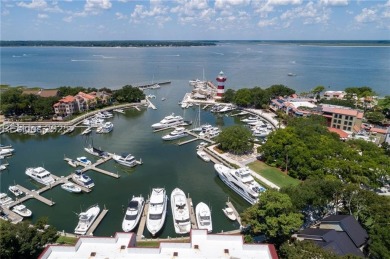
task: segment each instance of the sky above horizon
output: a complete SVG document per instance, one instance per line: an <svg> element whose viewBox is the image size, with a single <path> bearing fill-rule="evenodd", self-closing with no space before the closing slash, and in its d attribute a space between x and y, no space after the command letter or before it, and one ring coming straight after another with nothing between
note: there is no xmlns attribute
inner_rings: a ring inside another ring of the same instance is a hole
<svg viewBox="0 0 390 259"><path fill-rule="evenodd" d="M371 1L355 0L223 0L139 0L31 0L27 1L1 0L1 40L8 40L379 40L390 40L390 0Z"/></svg>

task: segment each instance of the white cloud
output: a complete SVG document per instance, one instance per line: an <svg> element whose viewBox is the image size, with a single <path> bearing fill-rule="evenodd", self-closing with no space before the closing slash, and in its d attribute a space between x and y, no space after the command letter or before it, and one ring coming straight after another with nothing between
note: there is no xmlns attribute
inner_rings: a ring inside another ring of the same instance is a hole
<svg viewBox="0 0 390 259"><path fill-rule="evenodd" d="M260 20L257 25L262 28L265 27L273 26L277 24L277 20L278 20L275 16L274 18L266 20Z"/></svg>
<svg viewBox="0 0 390 259"><path fill-rule="evenodd" d="M41 19L46 19L50 17L46 14L38 14L38 18Z"/></svg>
<svg viewBox="0 0 390 259"><path fill-rule="evenodd" d="M372 22L376 20L377 18L377 14L376 10L367 8L364 8L360 14L356 16L355 15L355 20L360 23Z"/></svg>
<svg viewBox="0 0 390 259"><path fill-rule="evenodd" d="M347 6L348 4L348 0L320 0L320 3L326 6Z"/></svg>
<svg viewBox="0 0 390 259"><path fill-rule="evenodd" d="M267 3L269 5L298 5L302 4L302 0L268 0Z"/></svg>
<svg viewBox="0 0 390 259"><path fill-rule="evenodd" d="M71 23L73 19L73 17L71 16L67 16L69 17L64 17L63 20L64 21L68 23Z"/></svg>
<svg viewBox="0 0 390 259"><path fill-rule="evenodd" d="M125 15L119 12L116 12L115 14L117 18L117 19L122 20L123 19L127 19L128 18L127 15Z"/></svg>
<svg viewBox="0 0 390 259"><path fill-rule="evenodd" d="M215 8L217 9L221 9L228 8L230 6L238 6L240 5L245 6L249 4L250 2L250 0L216 0L215 3Z"/></svg>
<svg viewBox="0 0 390 259"><path fill-rule="evenodd" d="M86 5L85 3L84 9L86 12L90 12L94 13L98 12L102 10L106 10L111 8L112 6L112 2L111 4L110 0L86 0Z"/></svg>
<svg viewBox="0 0 390 259"><path fill-rule="evenodd" d="M29 3L25 2L20 2L17 4L20 8L21 7L32 9L43 9L47 7L47 4L45 0L33 0Z"/></svg>
<svg viewBox="0 0 390 259"><path fill-rule="evenodd" d="M317 4L312 3L314 2L310 2L306 4L307 5L297 7L287 11L283 13L280 17L282 21L285 21L284 27L288 27L293 21L299 19L303 19L302 22L304 24L318 24L320 23L327 24L330 18L330 10L326 8L324 8Z"/></svg>

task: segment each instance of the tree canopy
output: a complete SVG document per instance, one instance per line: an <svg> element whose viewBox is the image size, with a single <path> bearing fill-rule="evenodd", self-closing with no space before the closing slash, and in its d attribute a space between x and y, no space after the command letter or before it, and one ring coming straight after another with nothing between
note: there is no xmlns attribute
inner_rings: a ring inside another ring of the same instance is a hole
<svg viewBox="0 0 390 259"><path fill-rule="evenodd" d="M217 138L217 142L219 143L219 147L224 151L226 151L237 154L243 154L247 152L251 152L253 148L253 143L249 140L253 137L251 131L243 126L239 125L236 125L225 128L222 131Z"/></svg>
<svg viewBox="0 0 390 259"><path fill-rule="evenodd" d="M127 85L125 86L124 86L120 89L115 91L113 95L113 98L117 101L121 103L126 102L138 102L143 99L145 98L145 94L140 89L136 87L132 87L131 85Z"/></svg>

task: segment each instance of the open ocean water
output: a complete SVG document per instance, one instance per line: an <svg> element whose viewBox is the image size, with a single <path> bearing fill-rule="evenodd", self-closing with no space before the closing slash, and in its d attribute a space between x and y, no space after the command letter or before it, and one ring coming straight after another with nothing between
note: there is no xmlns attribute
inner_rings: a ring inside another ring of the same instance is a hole
<svg viewBox="0 0 390 259"><path fill-rule="evenodd" d="M2 144L12 144L16 151L8 160L10 169L0 173L0 192L7 192L9 185L16 183L31 189L38 189L39 185L30 180L25 174L26 167L43 166L57 176L70 174L74 169L63 160L64 156L74 158L84 155L96 162L96 158L86 153L82 148L90 143L114 153L131 152L137 159L142 158L144 164L130 170L111 161L100 167L119 174L121 178L115 179L92 171L88 172L96 184L90 194L71 194L57 187L42 195L57 202L52 208L33 199L24 203L33 211L32 222L42 216L49 216L49 222L59 230L72 233L78 220L75 214L96 203L110 210L96 230L95 235L111 235L120 230L125 208L132 195L148 196L154 187L166 187L168 196L174 188L178 187L191 196L195 207L200 200L211 206L214 232L226 231L238 228L238 224L230 222L223 214L222 209L228 196L240 212L250 205L223 184L215 174L212 163L206 163L198 158L195 151L198 141L178 147L174 142L163 142L160 137L167 132L153 133L150 126L172 112L182 115L189 120L195 120L198 114L197 106L183 111L177 104L190 89L187 80L204 77L215 82L214 78L222 69L228 78L225 88L234 88L260 86L267 87L273 84L283 84L299 91L308 91L318 85L328 86L334 91L351 86L370 86L380 95L389 95L390 69L390 46L334 46L287 44L273 44L254 42L224 42L218 46L210 47L132 48L93 48L33 47L1 48L1 84L33 86L52 88L65 85L74 86L118 88L127 84L141 84L168 80L173 82L156 90L148 90L146 94L153 94L158 97L152 100L158 109L138 111L132 108L124 114L116 114L112 121L115 126L112 133L100 135L93 133L90 137L80 136L81 129L69 135L50 135L38 136L2 134L0 138ZM201 109L201 122L213 124L222 128L239 122L238 118L216 115ZM175 236L170 205L167 218L161 237ZM293 73L298 75L290 78L287 73ZM149 236L145 227L144 236Z"/></svg>

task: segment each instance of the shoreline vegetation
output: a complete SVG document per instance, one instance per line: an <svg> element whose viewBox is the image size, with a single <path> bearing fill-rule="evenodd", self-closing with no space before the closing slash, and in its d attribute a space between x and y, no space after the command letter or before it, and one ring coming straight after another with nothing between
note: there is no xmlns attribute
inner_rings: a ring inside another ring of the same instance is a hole
<svg viewBox="0 0 390 259"><path fill-rule="evenodd" d="M231 42L254 42L260 45L265 44L276 44L313 46L342 46L351 47L355 46L378 47L390 47L390 40L233 40L235 41L229 40L116 40L94 41L77 41L55 40L0 40L0 47L183 47L206 46L215 46L219 44L225 44Z"/></svg>

